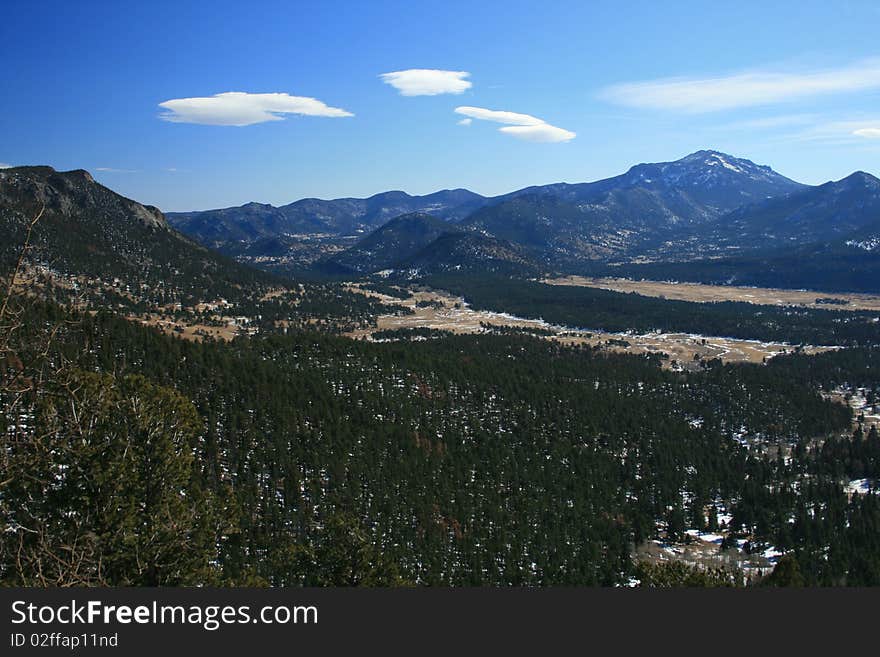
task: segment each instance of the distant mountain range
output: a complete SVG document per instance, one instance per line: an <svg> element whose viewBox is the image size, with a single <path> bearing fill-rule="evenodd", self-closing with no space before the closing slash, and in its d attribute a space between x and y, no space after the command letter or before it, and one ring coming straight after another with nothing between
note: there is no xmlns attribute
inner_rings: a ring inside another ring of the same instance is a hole
<svg viewBox="0 0 880 657"><path fill-rule="evenodd" d="M419 198L392 191L365 199L303 200L279 208L251 203L237 208L167 215L172 225L204 244L252 262L280 264L295 253L297 265L331 257L332 263L359 272L372 265L360 260L360 253L377 249L374 237L352 247L352 241L381 227L399 215L419 213L521 248L537 267L556 269L578 268L579 263L634 258L673 242L690 227L702 226L741 206L807 189L765 166L706 149L672 162L636 165L622 175L594 182L574 184L560 183L526 188L490 199L466 190L446 190ZM392 261L402 265L405 254L382 259L383 268ZM302 258L303 249L314 249L310 257ZM354 248L347 256L337 251ZM391 245L378 251L394 252ZM397 230L393 239L402 238Z"/></svg>
<svg viewBox="0 0 880 657"><path fill-rule="evenodd" d="M751 161L705 149L673 162L636 165L620 176L589 183L544 185L488 199L467 190L447 190L420 197L392 191L365 199L303 200L279 208L253 203L237 208L163 215L159 210L124 198L96 183L86 171L57 172L48 167L20 167L0 171L0 254L16 241L30 214L44 202L48 210L35 236L42 263L79 275L120 276L136 285L203 286L227 290L260 275L214 252L213 248L246 264L285 274L356 277L390 270L409 277L438 272L490 272L531 277L543 273L583 273L836 290L880 290L880 180L862 171L819 186L805 186Z"/></svg>
<svg viewBox="0 0 880 657"><path fill-rule="evenodd" d="M412 215L404 222L392 222L324 261L344 271L361 274L387 269L431 271L479 270L478 241L494 240L492 260L484 263L485 270L498 270L500 257L510 270L581 273L605 273L757 284L822 287L821 272L836 272L834 288L864 289L880 286L869 278L880 265L880 180L860 171L842 180L814 187L798 184L764 166L713 151L701 151L676 162L636 166L622 176L587 184L534 187L491 200L455 224L425 215ZM470 250L449 253L449 239L439 239L452 234L471 234Z"/></svg>
<svg viewBox="0 0 880 657"><path fill-rule="evenodd" d="M263 238L310 234L357 235L371 232L399 215L418 212L453 221L463 218L486 202L486 198L464 189L440 191L426 196L411 196L401 191L388 191L365 199L347 198L331 200L303 199L281 207L257 203L249 203L239 207L184 213L168 213L168 219L174 227L208 245L221 249L233 242L250 242Z"/></svg>

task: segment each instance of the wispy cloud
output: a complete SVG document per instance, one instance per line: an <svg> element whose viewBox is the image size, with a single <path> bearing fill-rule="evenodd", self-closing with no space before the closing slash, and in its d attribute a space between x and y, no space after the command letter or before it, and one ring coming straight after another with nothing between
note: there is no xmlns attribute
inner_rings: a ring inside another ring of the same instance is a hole
<svg viewBox="0 0 880 657"><path fill-rule="evenodd" d="M854 145L872 139L880 138L880 118L863 117L858 119L838 120L818 120L814 123L800 130L780 137L783 141L806 142L820 142L832 145Z"/></svg>
<svg viewBox="0 0 880 657"><path fill-rule="evenodd" d="M13 165L6 163L4 163L0 162L0 169L6 169L11 168L14 166Z"/></svg>
<svg viewBox="0 0 880 657"><path fill-rule="evenodd" d="M471 118L463 118L457 122L457 125L465 126L469 126L473 123Z"/></svg>
<svg viewBox="0 0 880 657"><path fill-rule="evenodd" d="M498 131L523 140L537 142L566 142L576 137L576 133L571 131L548 124L544 120L530 115L500 110L494 110L476 107L461 106L454 109L455 112L471 118L507 124Z"/></svg>
<svg viewBox="0 0 880 657"><path fill-rule="evenodd" d="M397 89L402 96L415 96L449 94L460 94L472 87L472 83L464 78L470 77L470 72L432 69L410 69L380 74L380 78L386 83Z"/></svg>
<svg viewBox="0 0 880 657"><path fill-rule="evenodd" d="M127 169L116 168L110 167L95 167L95 171L99 172L108 173L135 173L139 170Z"/></svg>
<svg viewBox="0 0 880 657"><path fill-rule="evenodd" d="M279 121L284 119L287 114L336 118L354 116L350 111L329 106L315 98L292 96L286 93L263 93L227 92L208 97L199 97L168 100L158 104L167 112L159 115L161 119L171 122L226 126L244 126L271 121Z"/></svg>
<svg viewBox="0 0 880 657"><path fill-rule="evenodd" d="M758 130L793 127L813 124L817 122L817 116L813 114L791 114L787 115L771 116L745 120L727 124L722 129L745 130Z"/></svg>
<svg viewBox="0 0 880 657"><path fill-rule="evenodd" d="M599 96L608 101L629 107L698 113L778 103L814 96L876 89L880 89L880 59L869 59L840 68L798 73L766 71L749 71L727 76L708 78L669 78L612 85L601 91Z"/></svg>

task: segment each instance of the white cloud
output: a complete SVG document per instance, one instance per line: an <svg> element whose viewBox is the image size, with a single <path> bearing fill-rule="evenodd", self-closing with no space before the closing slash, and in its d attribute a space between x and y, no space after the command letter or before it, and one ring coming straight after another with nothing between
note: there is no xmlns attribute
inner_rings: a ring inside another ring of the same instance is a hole
<svg viewBox="0 0 880 657"><path fill-rule="evenodd" d="M577 133L544 123L536 125L518 126L508 126L498 129L502 132L527 141L552 143L569 141L575 137Z"/></svg>
<svg viewBox="0 0 880 657"><path fill-rule="evenodd" d="M6 163L4 163L0 162L0 169L4 169L13 168L13 165Z"/></svg>
<svg viewBox="0 0 880 657"><path fill-rule="evenodd" d="M562 142L569 141L576 137L576 133L549 124L539 118L530 115L500 110L493 110L477 107L461 106L454 109L455 112L472 118L507 124L498 131L523 140L537 142Z"/></svg>
<svg viewBox="0 0 880 657"><path fill-rule="evenodd" d="M466 106L455 107L455 112L469 117L501 123L515 125L538 125L544 123L544 121L534 116L506 111L492 110L483 108Z"/></svg>
<svg viewBox="0 0 880 657"><path fill-rule="evenodd" d="M124 169L109 167L95 167L95 171L99 172L110 173L134 173L138 170Z"/></svg>
<svg viewBox="0 0 880 657"><path fill-rule="evenodd" d="M472 83L464 78L470 77L470 72L429 69L409 69L400 71L384 73L380 75L383 81L398 90L401 96L414 96L448 94L460 94L472 87Z"/></svg>
<svg viewBox="0 0 880 657"><path fill-rule="evenodd" d="M473 123L471 118L464 118L457 122L457 125L465 126L469 126Z"/></svg>
<svg viewBox="0 0 880 657"><path fill-rule="evenodd" d="M852 134L856 136L867 138L880 138L880 127L876 127L872 128L862 128L854 130Z"/></svg>
<svg viewBox="0 0 880 657"><path fill-rule="evenodd" d="M870 59L841 68L799 73L754 71L713 78L670 78L613 85L600 91L600 97L611 102L630 107L699 113L790 101L818 95L880 89L880 59Z"/></svg>
<svg viewBox="0 0 880 657"><path fill-rule="evenodd" d="M172 122L228 126L245 126L264 122L284 120L286 114L326 117L349 117L354 115L343 109L328 106L319 100L307 97L291 96L286 93L261 93L227 92L208 97L183 98L165 101L159 104L166 112L160 115L161 119Z"/></svg>

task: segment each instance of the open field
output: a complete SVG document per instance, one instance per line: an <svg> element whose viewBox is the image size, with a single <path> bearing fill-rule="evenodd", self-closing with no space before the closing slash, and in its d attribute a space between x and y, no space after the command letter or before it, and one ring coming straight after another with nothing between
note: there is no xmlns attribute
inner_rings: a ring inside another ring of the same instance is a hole
<svg viewBox="0 0 880 657"><path fill-rule="evenodd" d="M404 316L390 315L379 316L376 328L353 331L347 335L354 338L362 338L382 330L423 328L461 333L478 333L491 331L491 327L513 327L551 332L552 334L539 336L568 344L586 344L629 353L660 353L669 356L666 367L689 367L700 360L718 358L725 362L749 362L758 363L793 349L790 345L749 340L678 333L614 333L588 330L578 330L552 325L542 320L522 318L503 313L471 309L463 299L442 291L421 289L414 291L410 298L403 300L351 285L349 290L376 297L384 303L400 305L412 309L414 314ZM808 347L803 348L805 353L816 353L829 350L829 347ZM419 302L431 302L433 306L419 307Z"/></svg>
<svg viewBox="0 0 880 657"><path fill-rule="evenodd" d="M239 327L236 323L234 318L219 317L213 318L219 321L221 325L199 323L197 322L191 323L185 320L177 320L163 317L152 312L145 315L131 315L127 318L156 328L169 335L174 335L189 340L200 341L205 337L209 336L214 339L224 341L231 341L239 332Z"/></svg>
<svg viewBox="0 0 880 657"><path fill-rule="evenodd" d="M684 282L645 281L617 278L598 278L574 276L541 280L545 284L590 287L626 293L634 292L646 296L696 302L710 302L733 301L767 305L808 307L829 310L874 310L880 312L880 296L856 293L827 293L805 290L795 290L730 286L721 286ZM839 303L831 303L827 301L835 300ZM820 299L826 303L816 303Z"/></svg>

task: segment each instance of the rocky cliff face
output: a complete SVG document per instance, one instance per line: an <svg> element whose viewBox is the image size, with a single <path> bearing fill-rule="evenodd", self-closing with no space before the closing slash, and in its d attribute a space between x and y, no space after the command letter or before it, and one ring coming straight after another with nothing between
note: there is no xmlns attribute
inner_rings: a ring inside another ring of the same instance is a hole
<svg viewBox="0 0 880 657"><path fill-rule="evenodd" d="M77 214L90 213L97 219L127 223L134 222L151 229L168 230L169 226L160 210L152 206L146 206L124 197L97 183L86 170L59 172L48 166L28 167L17 167L0 170L0 207L26 213L35 213L45 204L46 213L70 217Z"/></svg>
<svg viewBox="0 0 880 657"><path fill-rule="evenodd" d="M59 172L47 166L0 169L0 271L15 262L24 242L28 225L43 207L44 212L32 231L27 258L29 276L50 282L59 295L82 289L90 294L95 305L137 304L148 298L153 302L164 299L186 302L206 294L211 298L231 297L235 291L252 282L258 273L224 259L175 231L157 208L128 199L99 184L84 170Z"/></svg>

